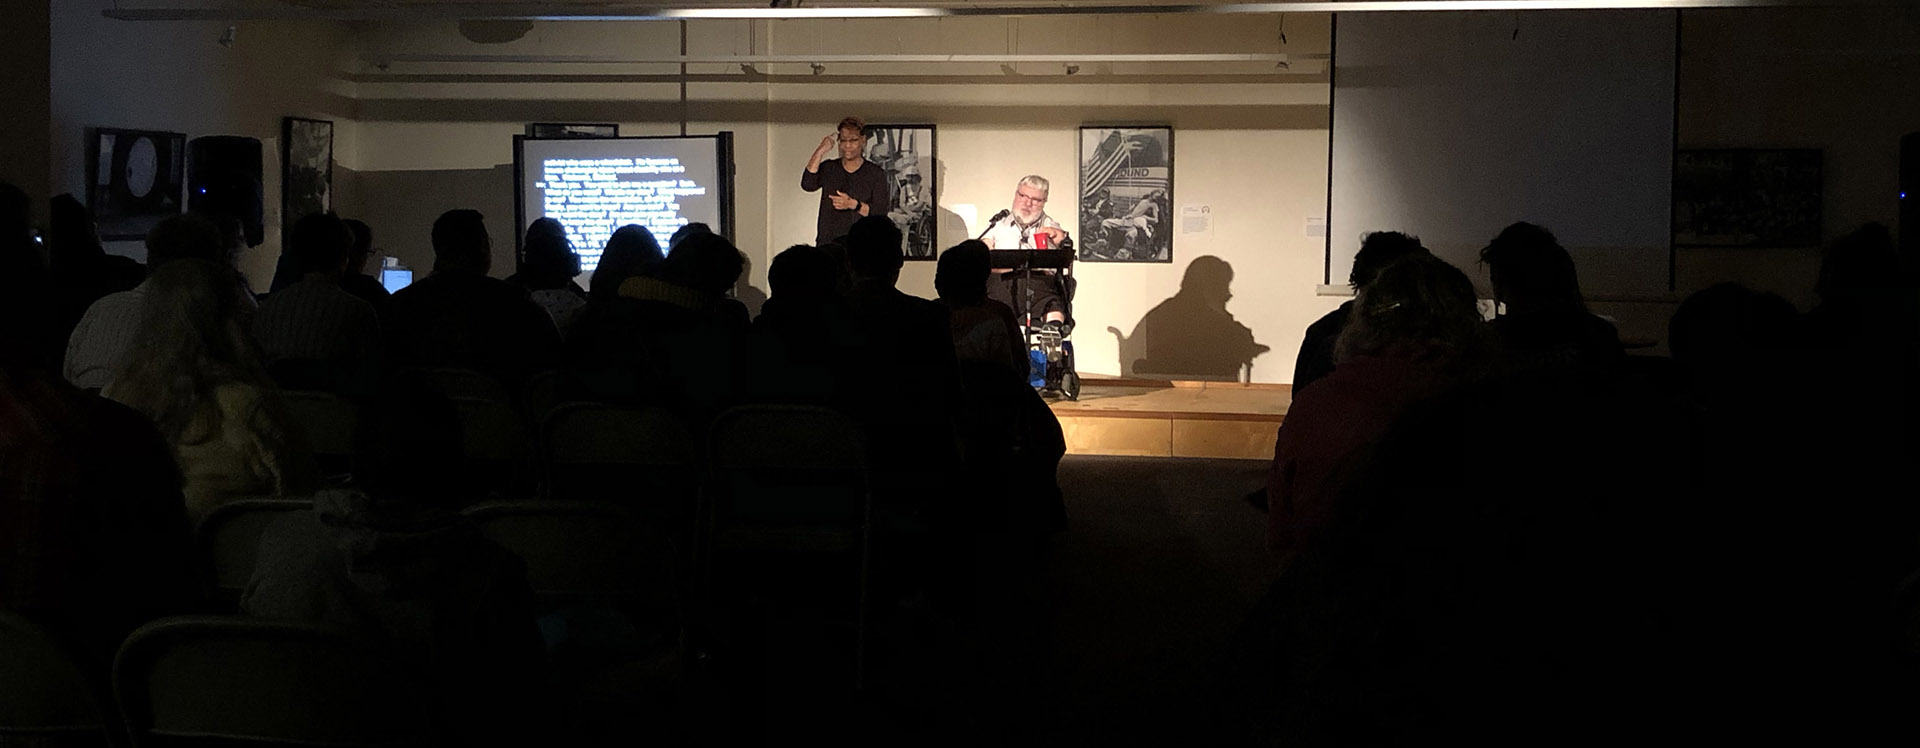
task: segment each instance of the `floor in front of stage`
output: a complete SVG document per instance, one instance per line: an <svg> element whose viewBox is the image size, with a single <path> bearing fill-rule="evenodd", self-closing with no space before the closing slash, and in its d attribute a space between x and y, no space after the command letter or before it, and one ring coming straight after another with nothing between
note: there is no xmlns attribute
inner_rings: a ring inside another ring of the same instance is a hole
<svg viewBox="0 0 1920 748"><path fill-rule="evenodd" d="M1252 459L1271 459L1277 430L1291 403L1291 386L1219 382L1163 381L1087 377L1078 402L1062 400L1051 405L1064 430L1069 454Z"/></svg>

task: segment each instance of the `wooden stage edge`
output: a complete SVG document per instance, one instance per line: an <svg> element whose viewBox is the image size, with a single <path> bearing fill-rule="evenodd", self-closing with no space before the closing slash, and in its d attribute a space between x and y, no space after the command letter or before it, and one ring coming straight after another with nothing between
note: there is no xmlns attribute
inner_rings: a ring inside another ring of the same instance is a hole
<svg viewBox="0 0 1920 748"><path fill-rule="evenodd" d="M1291 385L1085 377L1080 401L1055 401L1050 406L1063 427L1069 454L1271 460L1278 428L1291 402Z"/></svg>

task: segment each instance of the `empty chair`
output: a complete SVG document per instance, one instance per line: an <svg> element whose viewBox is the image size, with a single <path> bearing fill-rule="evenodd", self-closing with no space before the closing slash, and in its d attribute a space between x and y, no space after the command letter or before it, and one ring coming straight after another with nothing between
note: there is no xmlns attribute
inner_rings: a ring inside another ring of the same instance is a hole
<svg viewBox="0 0 1920 748"><path fill-rule="evenodd" d="M649 518L669 520L691 520L697 493L696 442L680 418L661 408L625 408L598 404L577 403L561 406L548 418L542 430L542 449L548 469L548 485L553 499L618 502Z"/></svg>
<svg viewBox="0 0 1920 748"><path fill-rule="evenodd" d="M217 600L227 610L237 610L238 601L253 574L261 538L267 527L290 512L312 512L312 500L288 499L244 499L220 505L202 519L196 528L196 542L202 562L208 566L208 571Z"/></svg>
<svg viewBox="0 0 1920 748"><path fill-rule="evenodd" d="M162 618L135 631L124 644L114 665L114 690L136 748L166 745L203 745L213 741L222 746L428 746L437 743L430 703L416 675L381 653L333 629L309 624L209 616Z"/></svg>
<svg viewBox="0 0 1920 748"><path fill-rule="evenodd" d="M41 627L13 613L0 610L0 745L65 746L108 746L107 722L85 677L70 655Z"/></svg>
<svg viewBox="0 0 1920 748"><path fill-rule="evenodd" d="M351 462L354 451L354 435L358 420L358 411L353 403L337 395L325 392L298 390L283 390L282 395L288 413L303 431L317 463L325 475L336 476L351 473Z"/></svg>

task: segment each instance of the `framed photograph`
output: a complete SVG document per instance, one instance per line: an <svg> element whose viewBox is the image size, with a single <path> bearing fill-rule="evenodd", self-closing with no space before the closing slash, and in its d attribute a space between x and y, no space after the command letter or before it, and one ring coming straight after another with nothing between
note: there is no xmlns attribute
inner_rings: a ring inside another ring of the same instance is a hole
<svg viewBox="0 0 1920 748"><path fill-rule="evenodd" d="M1079 261L1172 263L1173 209L1173 128L1162 126L1084 126L1080 128L1079 148L1080 184L1079 230L1076 238Z"/></svg>
<svg viewBox="0 0 1920 748"><path fill-rule="evenodd" d="M1676 247L1798 248L1819 246L1822 239L1822 151L1815 149L1702 149L1676 151L1673 196L1673 240Z"/></svg>
<svg viewBox="0 0 1920 748"><path fill-rule="evenodd" d="M331 183L333 156L333 122L288 117L283 120L282 157L282 188L283 194L281 223L285 231L303 216L331 211Z"/></svg>
<svg viewBox="0 0 1920 748"><path fill-rule="evenodd" d="M905 125L875 124L868 127L864 158L880 166L885 172L889 186L890 217L900 228L903 236L905 260L934 261L939 249L936 245L938 212L935 201L936 159L936 131L933 125Z"/></svg>
<svg viewBox="0 0 1920 748"><path fill-rule="evenodd" d="M617 123L529 123L527 127L527 136L533 138L612 138L619 137L619 127Z"/></svg>
<svg viewBox="0 0 1920 748"><path fill-rule="evenodd" d="M181 213L184 203L186 139L182 133L104 128L93 128L87 132L86 155L90 177L88 189L89 207L96 217L100 238L111 241L143 239L151 228L169 216Z"/></svg>

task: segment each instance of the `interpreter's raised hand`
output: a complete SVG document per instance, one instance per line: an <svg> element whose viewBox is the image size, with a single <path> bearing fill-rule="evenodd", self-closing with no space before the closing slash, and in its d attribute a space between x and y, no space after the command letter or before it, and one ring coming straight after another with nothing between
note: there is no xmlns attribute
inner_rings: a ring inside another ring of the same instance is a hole
<svg viewBox="0 0 1920 748"><path fill-rule="evenodd" d="M838 210L853 210L858 208L859 201L853 198L843 191L836 191L829 197L834 208Z"/></svg>
<svg viewBox="0 0 1920 748"><path fill-rule="evenodd" d="M816 150L816 155L823 155L831 151L837 146L838 140L838 131L825 137Z"/></svg>

